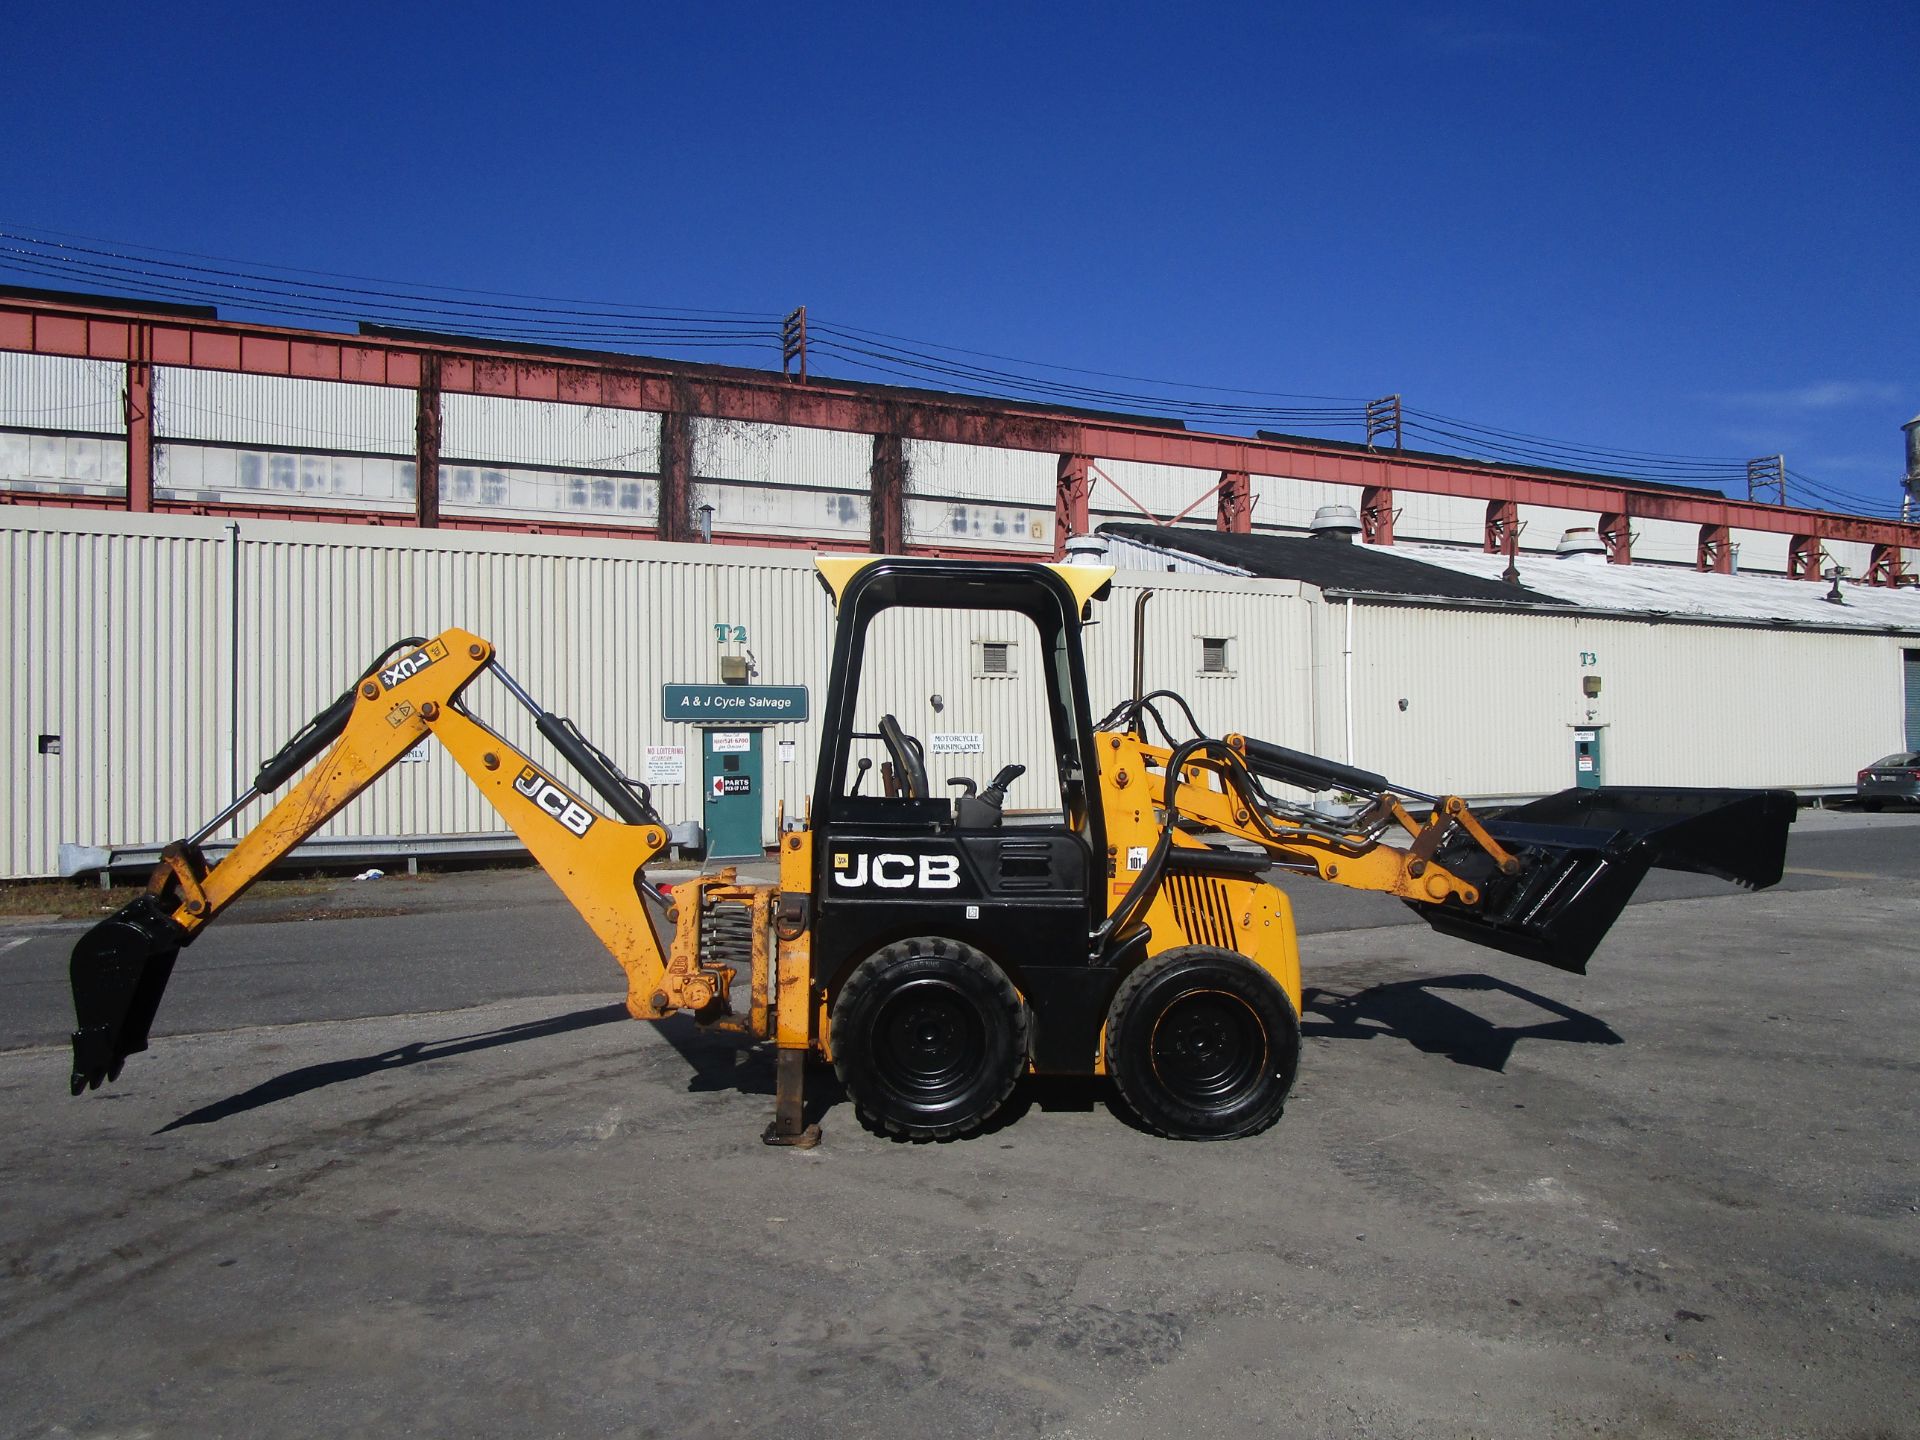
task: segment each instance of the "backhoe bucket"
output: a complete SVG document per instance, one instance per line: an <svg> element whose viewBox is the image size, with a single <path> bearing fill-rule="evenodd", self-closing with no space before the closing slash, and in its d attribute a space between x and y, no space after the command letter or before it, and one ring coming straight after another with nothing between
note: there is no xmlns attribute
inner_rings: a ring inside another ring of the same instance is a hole
<svg viewBox="0 0 1920 1440"><path fill-rule="evenodd" d="M1414 906L1435 930L1579 974L1649 869L1657 867L1713 875L1756 890L1777 883L1783 872L1787 835L1798 803L1792 792L1638 787L1571 789L1497 814L1484 821L1486 830L1519 861L1519 873L1505 876L1467 836L1448 843L1435 858L1482 889L1479 905Z"/></svg>
<svg viewBox="0 0 1920 1440"><path fill-rule="evenodd" d="M74 1096L118 1077L126 1056L147 1049L148 1034L179 950L188 937L171 919L164 904L153 894L143 895L91 928L76 944L69 967L77 1024L72 1036L73 1062L71 1089Z"/></svg>

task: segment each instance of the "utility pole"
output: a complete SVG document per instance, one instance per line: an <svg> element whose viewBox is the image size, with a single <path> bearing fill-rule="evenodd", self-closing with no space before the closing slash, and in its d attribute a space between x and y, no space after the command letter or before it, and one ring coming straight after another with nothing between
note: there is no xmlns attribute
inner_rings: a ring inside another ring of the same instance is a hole
<svg viewBox="0 0 1920 1440"><path fill-rule="evenodd" d="M1775 498L1774 502L1784 507L1787 503L1785 477L1784 456L1777 454L1773 456L1754 459L1747 461L1747 477L1748 501L1760 500L1763 491L1773 491Z"/></svg>
<svg viewBox="0 0 1920 1440"><path fill-rule="evenodd" d="M1365 407L1366 443L1368 450L1374 449L1375 436L1392 433L1394 450L1402 449L1402 418L1401 395L1395 394L1369 402Z"/></svg>
<svg viewBox="0 0 1920 1440"><path fill-rule="evenodd" d="M783 374L791 377L791 367L797 359L799 383L806 384L808 377L807 335L807 319L806 308L803 304L785 317L782 328L782 348Z"/></svg>

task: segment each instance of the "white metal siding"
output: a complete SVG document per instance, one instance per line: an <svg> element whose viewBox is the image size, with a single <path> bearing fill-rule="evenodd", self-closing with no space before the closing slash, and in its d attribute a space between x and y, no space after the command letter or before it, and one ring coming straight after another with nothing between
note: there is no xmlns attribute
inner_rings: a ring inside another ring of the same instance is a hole
<svg viewBox="0 0 1920 1440"><path fill-rule="evenodd" d="M717 680L719 654L752 652L762 683L808 684L816 717L824 701L831 616L807 555L725 547L251 521L240 523L238 610L229 591L233 532L214 520L11 507L0 536L6 563L0 658L11 677L0 754L11 797L0 874L50 874L56 843L149 844L184 834L217 810L266 756L393 639L461 624L495 641L504 667L636 774L648 744L686 745L688 783L655 794L666 819L699 818L699 730L657 719L661 684ZM1549 792L1572 782L1572 724L1604 722L1606 778L1613 783L1847 785L1860 763L1901 746L1902 641L1896 638L1371 605L1355 606L1353 760L1414 785L1478 795ZM1209 730L1241 732L1345 758L1345 609L1290 581L1126 573L1086 634L1093 708L1104 713L1130 684L1134 595L1149 585L1147 685L1186 693ZM938 773L987 774L1012 760L1035 767L1014 803L1047 804L1041 721L1013 698L1037 673L1031 642L1017 659L1024 682L975 677L971 644L985 621L924 616L891 628L868 659L882 702L924 739L936 730L986 733L986 754L943 761ZM400 766L331 825L332 834L377 835L503 830L446 756L430 746L425 763ZM770 836L777 802L797 815L812 782L818 719L768 734L762 832ZM502 689L483 679L469 695L475 710L537 756L547 751ZM1203 640L1227 638L1232 674L1200 676ZM238 726L229 703L231 624L241 618ZM1604 693L1590 705L1579 690L1582 674L1600 674ZM745 644L715 641L720 623L747 628ZM40 734L61 736L61 756L38 755ZM795 761L781 765L778 740L795 740Z"/></svg>
<svg viewBox="0 0 1920 1440"><path fill-rule="evenodd" d="M911 495L906 502L906 539L914 545L1020 554L1038 558L1051 558L1056 516L1051 505L1018 506L954 499L924 499Z"/></svg>
<svg viewBox="0 0 1920 1440"><path fill-rule="evenodd" d="M155 370L155 433L160 437L247 446L285 447L412 457L416 446L417 396L412 389L158 366Z"/></svg>
<svg viewBox="0 0 1920 1440"><path fill-rule="evenodd" d="M1255 503L1252 516L1255 529L1274 528L1305 529L1317 509L1323 506L1344 505L1359 513L1364 487L1255 474L1249 478Z"/></svg>
<svg viewBox="0 0 1920 1440"><path fill-rule="evenodd" d="M125 432L124 394L126 367L122 362L36 355L0 350L0 427L8 427L117 436Z"/></svg>
<svg viewBox="0 0 1920 1440"><path fill-rule="evenodd" d="M1486 502L1482 500L1398 489L1394 493L1394 533L1397 541L1419 540L1481 549L1485 537Z"/></svg>
<svg viewBox="0 0 1920 1440"><path fill-rule="evenodd" d="M1147 690L1172 689L1189 699L1202 726L1215 735L1235 731L1300 748L1312 744L1314 664L1310 608L1299 583L1194 575L1122 574L1116 577L1112 599L1095 609L1096 624L1084 632L1095 719L1127 695L1131 685L1135 602L1142 587L1155 592L1145 609L1147 645L1144 677ZM1200 676L1202 640L1207 637L1228 637L1231 676Z"/></svg>
<svg viewBox="0 0 1920 1440"><path fill-rule="evenodd" d="M446 392L441 397L443 458L528 466L548 470L591 470L649 474L658 470L660 416L654 412Z"/></svg>
<svg viewBox="0 0 1920 1440"><path fill-rule="evenodd" d="M929 498L981 502L1054 511L1059 457L1052 454L912 439L902 442L913 494Z"/></svg>
<svg viewBox="0 0 1920 1440"><path fill-rule="evenodd" d="M414 509L415 467L413 460L377 456L331 455L167 442L155 445L154 488L161 499L253 505L279 505L408 513Z"/></svg>
<svg viewBox="0 0 1920 1440"><path fill-rule="evenodd" d="M1604 724L1603 779L1612 784L1778 786L1809 789L1849 785L1862 759L1895 747L1899 731L1897 645L1885 637L1369 605L1356 608L1354 670L1355 761L1419 788L1473 795L1539 794L1574 784L1571 730L1576 724ZM1589 702L1582 693L1583 675L1601 676L1602 696Z"/></svg>
<svg viewBox="0 0 1920 1440"><path fill-rule="evenodd" d="M1166 519L1191 511L1186 518L1211 525L1217 510L1217 499L1211 493L1221 481L1221 471L1097 458L1098 473L1093 473L1089 505L1095 527L1108 519L1142 521L1154 517Z"/></svg>
<svg viewBox="0 0 1920 1440"><path fill-rule="evenodd" d="M9 488L44 492L98 495L124 495L126 486L126 448L123 438L91 435L49 435L0 430L0 484Z"/></svg>
<svg viewBox="0 0 1920 1440"><path fill-rule="evenodd" d="M483 516L489 519L519 518L536 522L564 518L594 524L627 523L652 525L658 510L658 482L652 477L605 476L453 461L443 463L440 470L441 509L448 516ZM412 466L409 462L404 469L411 484Z"/></svg>
<svg viewBox="0 0 1920 1440"><path fill-rule="evenodd" d="M693 506L713 505L712 523L716 537L731 534L801 538L839 536L852 543L866 544L871 531L869 496L864 490L859 492L759 487L745 484L710 482L693 486Z"/></svg>
<svg viewBox="0 0 1920 1440"><path fill-rule="evenodd" d="M1631 551L1635 562L1662 562L1693 566L1698 561L1700 525L1685 522L1637 518L1630 521Z"/></svg>
<svg viewBox="0 0 1920 1440"><path fill-rule="evenodd" d="M1790 551L1790 538L1786 533L1745 529L1732 529L1731 542L1739 548L1738 562L1741 573L1763 573L1785 574L1788 570Z"/></svg>
<svg viewBox="0 0 1920 1440"><path fill-rule="evenodd" d="M185 817L205 818L225 790L227 637L221 622L229 549L213 521L113 518L114 534L100 534L101 522L68 522L60 511L13 514L0 536L6 580L0 599L0 663L9 679L0 700L6 726L1 744L8 798L0 874L54 874L56 845L62 839L183 834ZM58 736L61 754L40 755L41 735Z"/></svg>
<svg viewBox="0 0 1920 1440"><path fill-rule="evenodd" d="M1861 542L1833 540L1822 542L1826 558L1822 565L1837 565L1843 567L1847 576L1858 579L1865 576L1871 564L1872 546Z"/></svg>
<svg viewBox="0 0 1920 1440"><path fill-rule="evenodd" d="M765 485L820 487L868 492L873 438L864 434L739 421L702 418L694 421L693 470L700 479L745 481Z"/></svg>

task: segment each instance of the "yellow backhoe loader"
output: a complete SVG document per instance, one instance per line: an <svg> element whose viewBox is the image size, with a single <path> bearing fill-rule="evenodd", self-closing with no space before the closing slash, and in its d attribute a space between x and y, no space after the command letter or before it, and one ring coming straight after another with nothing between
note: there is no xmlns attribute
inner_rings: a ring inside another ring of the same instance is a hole
<svg viewBox="0 0 1920 1440"><path fill-rule="evenodd" d="M250 790L194 835L168 846L145 894L87 932L72 954L74 1094L113 1078L147 1037L178 952L264 873L429 735L444 745L626 970L628 1012L651 1021L677 1013L775 1045L778 1080L769 1143L810 1144L819 1134L802 1115L808 1057L831 1061L865 1121L899 1137L942 1140L978 1130L1028 1072L1110 1075L1124 1104L1150 1129L1173 1138L1249 1136L1278 1118L1297 1068L1302 994L1297 941L1288 898L1262 877L1275 868L1404 899L1439 931L1580 973L1650 865L1712 873L1757 889L1779 880L1795 799L1789 792L1610 788L1570 791L1483 818L1456 797L1423 794L1371 772L1237 734L1206 736L1177 694L1143 691L1137 650L1134 693L1096 725L1089 709L1080 630L1112 572L1072 566L851 556L817 562L838 614L813 795L805 821L778 835L778 883L752 885L726 870L675 885L664 939L650 910L645 870L669 838L645 788L511 679L485 638L457 629L395 645L263 767ZM986 786L956 776L952 796L932 792L925 745L894 716L861 708L869 627L894 610L990 614L1021 627L1037 663L1049 753L1006 763ZM510 744L469 709L470 686L488 673L533 714L535 727L578 778L568 782ZM221 824L299 775L299 781L212 867L198 848ZM1054 806L1013 816L1004 799L1030 761ZM1334 790L1365 802L1337 819L1298 796Z"/></svg>

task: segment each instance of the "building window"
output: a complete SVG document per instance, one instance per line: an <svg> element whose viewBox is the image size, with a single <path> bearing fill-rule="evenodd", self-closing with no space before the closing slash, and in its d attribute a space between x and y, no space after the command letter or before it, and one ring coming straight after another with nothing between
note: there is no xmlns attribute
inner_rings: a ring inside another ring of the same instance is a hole
<svg viewBox="0 0 1920 1440"><path fill-rule="evenodd" d="M1203 675L1226 675L1232 673L1229 654L1230 637L1200 637L1202 646L1199 673Z"/></svg>
<svg viewBox="0 0 1920 1440"><path fill-rule="evenodd" d="M1013 676L1016 672L1014 646L1012 642L998 641L977 641L976 645L975 662L975 678Z"/></svg>

